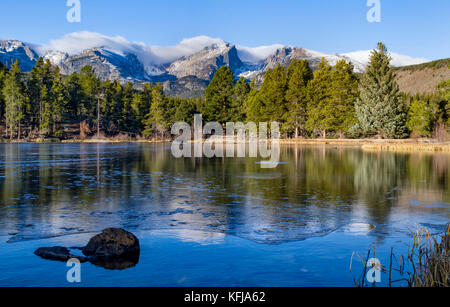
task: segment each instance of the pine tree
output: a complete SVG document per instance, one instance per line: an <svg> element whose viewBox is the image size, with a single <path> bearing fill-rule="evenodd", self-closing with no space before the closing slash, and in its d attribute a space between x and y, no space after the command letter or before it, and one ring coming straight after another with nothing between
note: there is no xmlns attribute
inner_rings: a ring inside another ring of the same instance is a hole
<svg viewBox="0 0 450 307"><path fill-rule="evenodd" d="M194 119L194 115L198 112L199 99L193 98L189 99L175 98L170 98L168 99L173 99L175 102L175 114L173 118L173 122L172 123L180 122L193 123Z"/></svg>
<svg viewBox="0 0 450 307"><path fill-rule="evenodd" d="M142 91L134 94L132 101L132 108L134 113L136 117L136 122L139 130L143 129L142 123L146 116L150 110L152 98L152 84L146 83Z"/></svg>
<svg viewBox="0 0 450 307"><path fill-rule="evenodd" d="M82 95L80 103L78 105L79 107L78 114L80 118L80 121L88 119L87 120L91 121L95 118L97 102L97 95L100 88L100 81L95 72L91 66L84 66L80 71L80 76L79 74L81 90Z"/></svg>
<svg viewBox="0 0 450 307"><path fill-rule="evenodd" d="M395 74L390 65L391 59L385 46L381 43L378 43L378 50L374 50L371 55L370 61L365 73L362 78L360 96L355 103L356 115L359 122L356 126L352 128L352 131L363 136L377 136L381 138L404 138L408 136L406 125L406 115L404 102L398 86L395 80Z"/></svg>
<svg viewBox="0 0 450 307"><path fill-rule="evenodd" d="M40 95L40 101L42 105L41 113L40 126L40 135L43 136L48 136L51 134L52 118L52 111L53 113L51 99L46 85L43 85Z"/></svg>
<svg viewBox="0 0 450 307"><path fill-rule="evenodd" d="M132 83L128 82L125 87L123 91L122 100L122 106L121 115L122 113L120 124L120 130L125 131L132 132L136 132L135 121L135 115L134 111L132 107L133 101L134 89Z"/></svg>
<svg viewBox="0 0 450 307"><path fill-rule="evenodd" d="M211 122L216 121L223 124L231 120L231 116L230 112L233 96L234 76L232 71L228 67L224 66L219 68L205 91L205 100L201 110L205 120Z"/></svg>
<svg viewBox="0 0 450 307"><path fill-rule="evenodd" d="M413 135L418 136L424 136L428 137L431 136L433 119L433 114L430 109L430 107L426 100L422 99L416 99L410 104L409 111L407 117L407 128L411 131Z"/></svg>
<svg viewBox="0 0 450 307"><path fill-rule="evenodd" d="M52 118L52 134L58 137L62 135L61 124L63 120L63 116L66 110L67 92L63 82L62 76L60 73L59 67L56 67L54 74L53 83L51 89Z"/></svg>
<svg viewBox="0 0 450 307"><path fill-rule="evenodd" d="M260 104L261 109L260 112L260 121L267 122L277 121L281 123L287 110L286 97L287 81L285 68L279 64L272 70L269 70L265 75L264 81L257 95L255 103Z"/></svg>
<svg viewBox="0 0 450 307"><path fill-rule="evenodd" d="M20 141L21 133L21 122L24 117L24 107L28 100L28 97L26 93L25 85L22 79L19 61L16 61L11 67L5 78L3 87L2 91L5 102L5 121L10 133L10 137L12 140L14 132L17 132L17 137Z"/></svg>
<svg viewBox="0 0 450 307"><path fill-rule="evenodd" d="M29 84L30 104L27 110L30 114L30 119L32 126L40 126L41 124L43 108L43 104L41 100L41 92L44 86L48 89L52 87L52 80L51 65L49 61L44 62L44 60L41 56L37 61L31 72Z"/></svg>
<svg viewBox="0 0 450 307"><path fill-rule="evenodd" d="M143 123L144 127L145 127L143 133L144 137L149 138L154 134L159 132L162 137L169 127L168 115L166 111L166 106L167 100L163 92L163 86L159 83L153 87L152 96L153 97L151 106L150 111L147 115Z"/></svg>
<svg viewBox="0 0 450 307"><path fill-rule="evenodd" d="M108 79L101 83L100 96L99 95L100 100L100 109L101 119L100 121L102 128L109 132L112 127L112 123L114 115L113 102L114 92L113 83Z"/></svg>
<svg viewBox="0 0 450 307"><path fill-rule="evenodd" d="M251 89L249 83L242 76L238 81L234 87L230 113L232 118L230 118L232 122L242 122L246 119L245 105L248 95Z"/></svg>
<svg viewBox="0 0 450 307"><path fill-rule="evenodd" d="M246 116L247 121L257 122L261 122L262 115L261 114L263 104L260 98L260 95L258 95L259 91L256 85L256 82L254 78L250 84L250 91L247 96L247 98L245 101L245 108L244 108Z"/></svg>
<svg viewBox="0 0 450 307"><path fill-rule="evenodd" d="M300 134L304 135L304 128L307 118L307 87L308 83L313 77L313 73L307 60L295 60L292 61L287 70L287 84L286 98L288 106L287 107L288 111L285 118L285 130L290 131L294 130L294 137L298 138Z"/></svg>
<svg viewBox="0 0 450 307"><path fill-rule="evenodd" d="M334 120L332 115L335 110L333 105L332 86L333 72L331 67L323 57L320 63L319 62L318 68L314 73L314 77L308 85L307 94L308 92L308 119L306 123L307 130L316 131L320 131L323 138L327 137L327 131L334 128Z"/></svg>
<svg viewBox="0 0 450 307"><path fill-rule="evenodd" d="M447 125L450 125L450 80L440 82L437 87L440 92L441 95L444 100L443 105L444 103L443 110L443 119L445 124L445 121Z"/></svg>
<svg viewBox="0 0 450 307"><path fill-rule="evenodd" d="M65 88L67 93L67 113L73 120L79 116L81 107L79 106L82 102L83 95L80 78L79 74L74 72L75 73L70 74L66 80L65 84Z"/></svg>
<svg viewBox="0 0 450 307"><path fill-rule="evenodd" d="M355 102L358 96L358 82L356 77L353 73L353 65L348 63L344 60L340 60L335 64L332 76L332 86L331 91L332 97L331 106L334 110L330 115L330 119L331 129L339 132L341 139L346 132L357 123L355 116Z"/></svg>
<svg viewBox="0 0 450 307"><path fill-rule="evenodd" d="M5 103L3 95L2 90L4 83L4 79L6 78L7 70L5 66L0 62L0 119L3 119L4 117Z"/></svg>

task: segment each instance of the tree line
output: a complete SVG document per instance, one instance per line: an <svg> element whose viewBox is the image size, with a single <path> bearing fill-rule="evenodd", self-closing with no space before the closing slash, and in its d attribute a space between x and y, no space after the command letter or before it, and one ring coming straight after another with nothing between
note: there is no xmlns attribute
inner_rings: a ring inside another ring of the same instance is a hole
<svg viewBox="0 0 450 307"><path fill-rule="evenodd" d="M40 58L30 73L22 74L18 60L8 69L0 63L0 116L4 124L4 136L11 138L24 138L68 137L68 127L77 125L80 138L97 135L110 137L122 134L150 139L170 137L170 127L176 122L182 121L191 123L195 113L202 113L205 121L230 122L267 122L276 121L280 123L283 136L288 138L343 137L359 138L370 137L388 138L425 137L445 137L449 124L450 80L440 83L436 94L409 96L400 92L386 47L379 42L378 49L373 51L365 73L360 75L354 74L352 64L342 60L332 66L324 59L318 64L318 68L313 72L307 60L293 60L287 68L280 65L267 71L262 84L258 85L255 80L249 83L243 77L238 80L227 66L219 68L201 98L184 98L166 97L161 84L146 83L139 90L130 83L122 84L118 81L100 80L91 66L84 66L80 72L65 76L60 73L59 68Z"/></svg>

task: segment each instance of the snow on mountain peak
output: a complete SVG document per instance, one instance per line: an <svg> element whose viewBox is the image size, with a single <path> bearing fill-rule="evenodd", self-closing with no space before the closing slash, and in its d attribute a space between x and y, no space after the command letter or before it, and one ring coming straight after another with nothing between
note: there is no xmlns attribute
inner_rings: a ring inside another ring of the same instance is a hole
<svg viewBox="0 0 450 307"><path fill-rule="evenodd" d="M414 58L406 55L402 55L397 53L389 52L392 59L391 64L397 67L402 66L406 66L424 63L431 61L424 58ZM353 60L355 60L365 65L368 65L372 51L373 50L365 50L363 51L359 51L341 54L342 55L347 57Z"/></svg>
<svg viewBox="0 0 450 307"><path fill-rule="evenodd" d="M69 56L67 53L59 51L49 51L43 56L44 60L49 60L52 65L61 65Z"/></svg>
<svg viewBox="0 0 450 307"><path fill-rule="evenodd" d="M23 47L25 46L23 42L16 40L4 40L0 41L0 49L4 52L11 52L21 47Z"/></svg>

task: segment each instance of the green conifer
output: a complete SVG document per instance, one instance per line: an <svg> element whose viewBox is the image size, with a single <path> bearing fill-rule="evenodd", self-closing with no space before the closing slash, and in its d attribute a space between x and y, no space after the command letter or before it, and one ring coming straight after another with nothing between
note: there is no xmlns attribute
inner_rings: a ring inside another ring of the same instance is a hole
<svg viewBox="0 0 450 307"><path fill-rule="evenodd" d="M28 100L25 85L22 78L19 61L16 61L11 67L5 78L3 87L2 92L5 102L5 119L6 125L9 130L10 134L10 138L12 139L14 134L17 132L17 138L20 139L21 135L21 122L25 116L24 111L24 107Z"/></svg>
<svg viewBox="0 0 450 307"><path fill-rule="evenodd" d="M334 120L332 115L335 111L333 104L332 87L332 83L333 73L332 68L323 57L320 63L319 62L318 68L314 73L314 77L308 85L308 119L305 126L311 131L319 131L324 139L327 135L327 131L334 128Z"/></svg>
<svg viewBox="0 0 450 307"><path fill-rule="evenodd" d="M294 137L298 138L299 134L305 135L305 129L304 129L307 118L307 87L308 83L313 77L313 73L307 60L293 60L287 70L287 85L288 83L286 94L287 106L288 112L286 112L285 123L285 130L290 131L294 130Z"/></svg>
<svg viewBox="0 0 450 307"><path fill-rule="evenodd" d="M406 125L406 118L405 105L397 83L395 79L395 73L390 65L391 59L385 46L380 42L377 50L372 51L370 61L365 73L362 77L360 95L355 104L356 116L359 122L356 126L352 128L353 132L365 136L376 136L380 138L404 138L408 136Z"/></svg>
<svg viewBox="0 0 450 307"><path fill-rule="evenodd" d="M234 76L233 72L226 66L219 68L205 91L205 96L204 103L202 106L202 113L205 120L211 122L216 121L221 123L225 123L231 120L231 111L230 113L233 98Z"/></svg>

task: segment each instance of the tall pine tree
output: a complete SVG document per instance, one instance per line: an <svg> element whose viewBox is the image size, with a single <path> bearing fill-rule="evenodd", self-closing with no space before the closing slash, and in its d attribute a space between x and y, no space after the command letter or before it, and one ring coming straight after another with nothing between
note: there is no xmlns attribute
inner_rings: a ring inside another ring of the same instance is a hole
<svg viewBox="0 0 450 307"><path fill-rule="evenodd" d="M320 63L319 63L318 68L314 73L314 77L308 85L308 119L306 123L307 128L312 131L319 131L324 139L327 135L327 131L334 128L334 120L332 116L335 110L333 104L332 87L333 69L323 57Z"/></svg>
<svg viewBox="0 0 450 307"><path fill-rule="evenodd" d="M308 83L313 77L313 73L307 60L295 60L292 61L287 70L287 89L286 93L287 107L288 111L285 118L285 130L290 131L294 130L294 137L298 138L300 134L305 136L304 129L307 118L307 87Z"/></svg>
<svg viewBox="0 0 450 307"><path fill-rule="evenodd" d="M159 135L163 138L168 129L170 124L168 119L169 115L167 111L167 99L164 94L162 85L158 83L158 84L153 87L152 94L152 104L149 112L144 120L143 125L145 127L143 133L144 137L149 138L155 134Z"/></svg>
<svg viewBox="0 0 450 307"><path fill-rule="evenodd" d="M7 71L6 67L0 62L0 119L3 119L4 117L5 103L2 91L3 86L5 77L6 77Z"/></svg>
<svg viewBox="0 0 450 307"><path fill-rule="evenodd" d="M25 114L24 111L24 107L28 100L25 85L22 78L19 61L16 61L11 67L5 78L3 87L2 92L5 102L5 119L6 125L9 130L10 134L10 138L13 139L13 135L17 132L17 137L20 141L21 133L21 125Z"/></svg>
<svg viewBox="0 0 450 307"><path fill-rule="evenodd" d="M233 91L233 95L230 112L231 114L230 120L233 122L242 122L246 120L245 103L249 93L251 89L249 83L242 76L238 81L234 87Z"/></svg>
<svg viewBox="0 0 450 307"><path fill-rule="evenodd" d="M286 69L279 64L272 70L269 70L265 75L264 81L258 93L256 98L261 107L260 121L268 122L275 121L282 122L287 110L286 97L287 82L286 73Z"/></svg>
<svg viewBox="0 0 450 307"><path fill-rule="evenodd" d="M231 111L230 113L233 97L234 75L232 71L226 66L223 67L219 68L205 91L205 96L204 103L202 106L202 112L205 120L211 122L216 121L223 124L231 120Z"/></svg>
<svg viewBox="0 0 450 307"><path fill-rule="evenodd" d="M33 128L41 126L42 116L44 109L44 105L41 98L42 89L45 85L47 91L51 88L52 84L52 73L51 71L52 67L49 61L45 61L41 56L37 61L31 72L29 84L30 104L27 110L30 115L29 118L31 124Z"/></svg>
<svg viewBox="0 0 450 307"><path fill-rule="evenodd" d="M440 82L437 87L440 92L441 95L444 100L443 104L443 119L446 123L448 131L448 129L450 125L450 80Z"/></svg>
<svg viewBox="0 0 450 307"><path fill-rule="evenodd" d="M358 82L356 77L353 72L353 65L348 63L344 60L340 60L335 64L332 76L332 107L334 110L330 115L330 119L331 129L339 133L341 139L349 129L356 124L357 121L355 117L355 102L358 96Z"/></svg>
<svg viewBox="0 0 450 307"><path fill-rule="evenodd" d="M352 128L352 131L365 137L376 136L380 138L404 138L408 136L406 125L406 118L405 105L397 83L395 79L395 73L390 65L391 59L384 44L378 42L378 50L372 51L370 61L365 73L362 77L360 85L360 96L355 103L356 115L359 122L356 126Z"/></svg>
<svg viewBox="0 0 450 307"><path fill-rule="evenodd" d="M40 103L42 104L41 108L40 131L40 135L44 137L49 136L51 133L52 121L52 105L49 91L48 90L46 85L42 85L44 86L41 88L40 99Z"/></svg>
<svg viewBox="0 0 450 307"><path fill-rule="evenodd" d="M54 74L53 83L51 89L52 118L52 134L57 137L62 136L62 129L61 125L63 120L64 113L66 112L66 104L68 95L64 84L62 75L60 73L59 67L56 67Z"/></svg>

